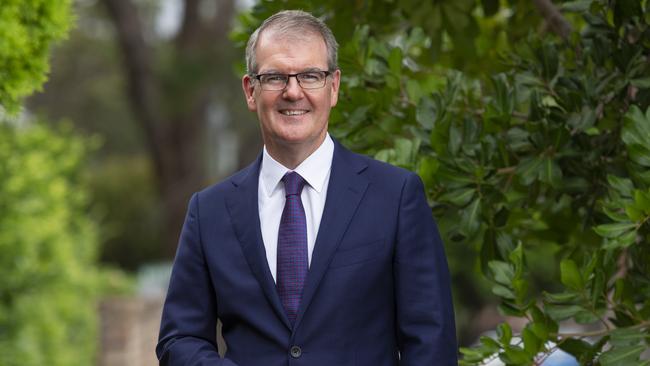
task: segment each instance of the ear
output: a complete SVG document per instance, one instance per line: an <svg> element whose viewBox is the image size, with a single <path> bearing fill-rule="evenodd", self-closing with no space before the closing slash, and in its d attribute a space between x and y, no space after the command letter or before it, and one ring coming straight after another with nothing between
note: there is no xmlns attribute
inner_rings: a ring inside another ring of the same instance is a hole
<svg viewBox="0 0 650 366"><path fill-rule="evenodd" d="M336 105L338 100L338 96L340 83L340 80L341 72L339 68L332 73L331 80L331 107L337 106Z"/></svg>
<svg viewBox="0 0 650 366"><path fill-rule="evenodd" d="M242 86L245 96L248 109L253 112L257 111L257 107L255 98L254 94L255 90L255 80L251 78L249 74L245 74L242 78Z"/></svg>

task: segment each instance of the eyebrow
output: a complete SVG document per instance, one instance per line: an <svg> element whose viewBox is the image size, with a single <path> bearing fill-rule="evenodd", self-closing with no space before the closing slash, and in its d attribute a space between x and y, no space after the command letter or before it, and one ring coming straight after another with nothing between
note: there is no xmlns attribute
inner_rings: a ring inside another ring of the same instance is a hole
<svg viewBox="0 0 650 366"><path fill-rule="evenodd" d="M327 67L323 69L316 67L311 67L303 69L302 70L297 73L299 73L317 71L328 71ZM287 74L289 73L282 72L276 69L270 69L262 72L257 73L260 74Z"/></svg>

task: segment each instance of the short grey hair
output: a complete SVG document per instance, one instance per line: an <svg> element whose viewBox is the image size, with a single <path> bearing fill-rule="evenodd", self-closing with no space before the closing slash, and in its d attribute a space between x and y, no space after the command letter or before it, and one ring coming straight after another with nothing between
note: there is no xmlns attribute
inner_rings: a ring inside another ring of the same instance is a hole
<svg viewBox="0 0 650 366"><path fill-rule="evenodd" d="M277 13L266 19L253 33L248 40L246 48L246 59L247 73L252 74L258 71L255 52L260 34L267 29L271 29L276 32L281 36L290 37L303 37L306 31L313 34L322 36L326 46L328 69L331 71L338 69L337 62L337 58L338 44L330 28L321 20L306 12L299 10L285 10Z"/></svg>

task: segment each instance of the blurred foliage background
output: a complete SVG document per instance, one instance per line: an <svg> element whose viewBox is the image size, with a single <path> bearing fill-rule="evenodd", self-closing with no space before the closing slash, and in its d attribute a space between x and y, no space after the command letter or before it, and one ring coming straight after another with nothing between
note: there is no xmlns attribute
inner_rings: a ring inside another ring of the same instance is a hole
<svg viewBox="0 0 650 366"><path fill-rule="evenodd" d="M429 0L266 1L206 0L80 0L65 2L0 0L0 241L0 365L92 364L95 350L96 318L93 299L133 287L120 270L133 274L148 264L172 259L189 194L248 164L262 148L255 116L246 111L239 80L244 71L243 47L249 35L266 17L281 9L303 9L323 18L337 36L342 81L340 102L331 115L330 131L349 148L418 172L424 181L432 209L443 234L452 273L460 344L465 364L541 365L558 348L571 355L581 364L647 365L650 318L649 224L650 208L650 5L647 0ZM68 35L51 53L49 81L38 94L22 99L40 87L47 75L51 43Z"/></svg>

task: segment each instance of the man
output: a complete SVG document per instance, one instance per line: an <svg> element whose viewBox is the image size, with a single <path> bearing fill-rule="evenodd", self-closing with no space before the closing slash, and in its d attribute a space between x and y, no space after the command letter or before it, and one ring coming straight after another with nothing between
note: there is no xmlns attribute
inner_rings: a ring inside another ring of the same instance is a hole
<svg viewBox="0 0 650 366"><path fill-rule="evenodd" d="M441 241L425 198L421 180L413 173L350 152L327 135L329 112L337 103L341 73L336 64L337 44L330 30L319 20L302 11L283 11L268 18L249 40L246 53L248 73L241 79L248 107L258 115L265 148L256 162L223 182L193 195L180 240L164 310L157 352L161 365L317 366L456 365L456 343L448 271ZM227 350L223 359L218 356L215 337L217 319L221 320Z"/></svg>

